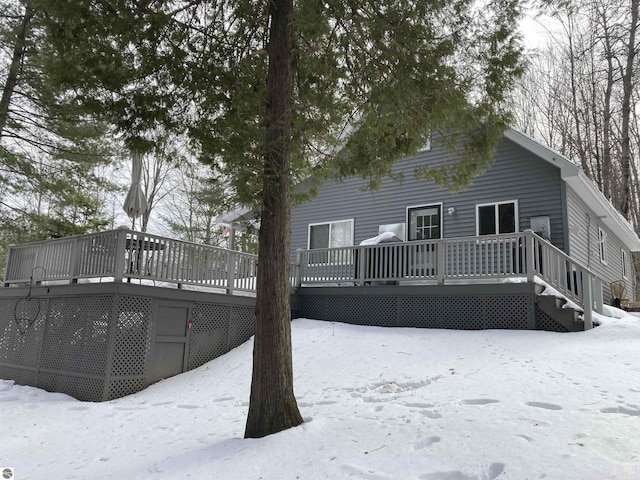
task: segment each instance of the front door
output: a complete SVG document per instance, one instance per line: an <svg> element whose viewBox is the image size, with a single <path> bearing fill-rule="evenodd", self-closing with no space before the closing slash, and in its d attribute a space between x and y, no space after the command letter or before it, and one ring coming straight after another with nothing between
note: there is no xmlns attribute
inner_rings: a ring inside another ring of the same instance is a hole
<svg viewBox="0 0 640 480"><path fill-rule="evenodd" d="M442 204L433 204L407 208L407 218L408 232L407 239L410 241L423 240L438 240L442 238ZM409 251L409 264L410 274L422 276L432 276L436 274L436 244L432 245L421 245L413 247Z"/></svg>

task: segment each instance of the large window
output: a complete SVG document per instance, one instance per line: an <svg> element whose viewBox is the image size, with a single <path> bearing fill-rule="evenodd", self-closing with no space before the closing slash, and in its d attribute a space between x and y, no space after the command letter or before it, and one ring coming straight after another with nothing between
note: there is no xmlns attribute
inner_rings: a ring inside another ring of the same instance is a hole
<svg viewBox="0 0 640 480"><path fill-rule="evenodd" d="M353 219L348 220L344 220L324 223L310 224L309 229L308 243L310 249L344 247L353 245Z"/></svg>
<svg viewBox="0 0 640 480"><path fill-rule="evenodd" d="M433 205L410 207L407 210L407 222L409 226L408 233L408 240L430 240L442 238L442 204L435 204Z"/></svg>
<svg viewBox="0 0 640 480"><path fill-rule="evenodd" d="M517 232L518 220L517 201L513 201L476 205L477 221L477 235L491 235L507 233L513 233Z"/></svg>
<svg viewBox="0 0 640 480"><path fill-rule="evenodd" d="M607 233L602 229L598 226L598 241L599 257L602 264L607 264L608 251L607 253Z"/></svg>

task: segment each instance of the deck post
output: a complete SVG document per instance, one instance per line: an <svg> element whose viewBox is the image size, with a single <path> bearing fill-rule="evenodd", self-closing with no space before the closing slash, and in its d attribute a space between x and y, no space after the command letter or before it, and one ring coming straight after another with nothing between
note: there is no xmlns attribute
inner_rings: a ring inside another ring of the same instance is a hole
<svg viewBox="0 0 640 480"><path fill-rule="evenodd" d="M302 249L296 249L296 262L294 268L294 287L297 288L301 286L302 274Z"/></svg>
<svg viewBox="0 0 640 480"><path fill-rule="evenodd" d="M437 282L440 286L444 284L445 264L445 250L446 250L444 242L441 239L436 245L436 249L437 259L436 257Z"/></svg>
<svg viewBox="0 0 640 480"><path fill-rule="evenodd" d="M10 270L11 264L13 260L12 255L13 257L13 248L14 244L9 244L7 247L7 259L5 267L4 275L3 277L4 287L8 287L11 285L10 284L7 280L7 276Z"/></svg>
<svg viewBox="0 0 640 480"><path fill-rule="evenodd" d="M81 261L82 252L79 244L80 244L78 237L75 237L73 240L71 253L69 273L70 274L69 283L74 284L78 282L76 275L78 273Z"/></svg>
<svg viewBox="0 0 640 480"><path fill-rule="evenodd" d="M121 228L116 231L116 247L114 261L114 282L122 282L124 274L125 268L127 229Z"/></svg>
<svg viewBox="0 0 640 480"><path fill-rule="evenodd" d="M31 276L30 285L35 286L41 285L42 281L36 278L36 272L39 268L43 271L42 276L44 279L46 276L46 271L43 265L44 249L44 245L41 243L37 246L35 258L34 265L31 271Z"/></svg>
<svg viewBox="0 0 640 480"><path fill-rule="evenodd" d="M367 249L364 247L358 247L357 251L358 253L358 261L359 265L357 282L360 286L364 286L365 270L367 265L367 261L365 257L367 254Z"/></svg>
<svg viewBox="0 0 640 480"><path fill-rule="evenodd" d="M524 231L525 237L525 258L526 264L527 282L534 282L535 272L535 256L534 235L533 231L528 229Z"/></svg>
<svg viewBox="0 0 640 480"><path fill-rule="evenodd" d="M594 275L592 284L593 286L593 295L595 306L595 311L600 314L603 314L604 310L603 305L604 307L603 294L603 285L602 280L598 277Z"/></svg>
<svg viewBox="0 0 640 480"><path fill-rule="evenodd" d="M226 287L227 294L233 294L235 284L236 268L236 251L228 251L227 254L227 289Z"/></svg>
<svg viewBox="0 0 640 480"><path fill-rule="evenodd" d="M583 318L584 328L585 331L593 328L593 314L592 310L593 306L592 285L592 275L587 273L586 276L586 281L583 281L583 302L584 314Z"/></svg>

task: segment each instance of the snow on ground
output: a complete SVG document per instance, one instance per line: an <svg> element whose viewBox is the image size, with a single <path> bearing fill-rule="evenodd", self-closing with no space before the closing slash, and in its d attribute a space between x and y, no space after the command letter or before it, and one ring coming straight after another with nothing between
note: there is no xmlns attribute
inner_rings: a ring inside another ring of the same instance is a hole
<svg viewBox="0 0 640 480"><path fill-rule="evenodd" d="M306 421L302 426L261 439L242 439L249 397L252 341L194 371L164 381L134 395L105 403L89 403L0 380L0 467L14 467L16 480L63 479L339 479L482 480L503 479L592 480L640 478L640 319L609 308L608 314L622 318L598 317L603 326L587 332L565 334L534 331L464 331L362 327L300 319L293 322L295 384L300 410Z"/></svg>

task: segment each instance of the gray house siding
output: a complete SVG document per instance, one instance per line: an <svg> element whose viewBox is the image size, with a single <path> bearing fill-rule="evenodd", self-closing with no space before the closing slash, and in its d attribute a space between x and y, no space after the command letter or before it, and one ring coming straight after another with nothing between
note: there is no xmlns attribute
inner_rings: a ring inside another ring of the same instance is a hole
<svg viewBox="0 0 640 480"><path fill-rule="evenodd" d="M480 204L518 200L519 232L530 228L530 218L536 216L550 216L551 243L564 250L566 244L563 212L564 196L563 185L558 168L538 159L533 154L505 138L498 147L494 165L484 174L476 178L472 186L454 195L447 190L439 189L430 181L419 181L415 179L413 173L416 166L426 164L438 165L451 160L447 153L437 146L414 157L403 159L394 168L406 176L401 184L388 178L384 180L381 189L373 192L360 190L367 182L358 178L349 178L342 182L328 181L319 187L317 196L312 200L298 206L292 210L292 251L308 248L308 229L310 224L354 219L354 244L377 235L380 225L406 222L407 207L442 203L443 237L447 238L476 235L476 205ZM448 207L455 207L455 214L447 215Z"/></svg>
<svg viewBox="0 0 640 480"><path fill-rule="evenodd" d="M568 186L567 195L569 246L569 252L571 256L588 267L604 280L604 297L607 302L611 302L611 294L610 283L619 280L625 280L627 291L626 299L635 300L633 279L634 273L631 258L631 253L615 235L601 222L596 214L586 205L575 191ZM599 242L599 227L606 232L607 263L603 264L600 259ZM623 275L623 249L625 253L626 279Z"/></svg>

